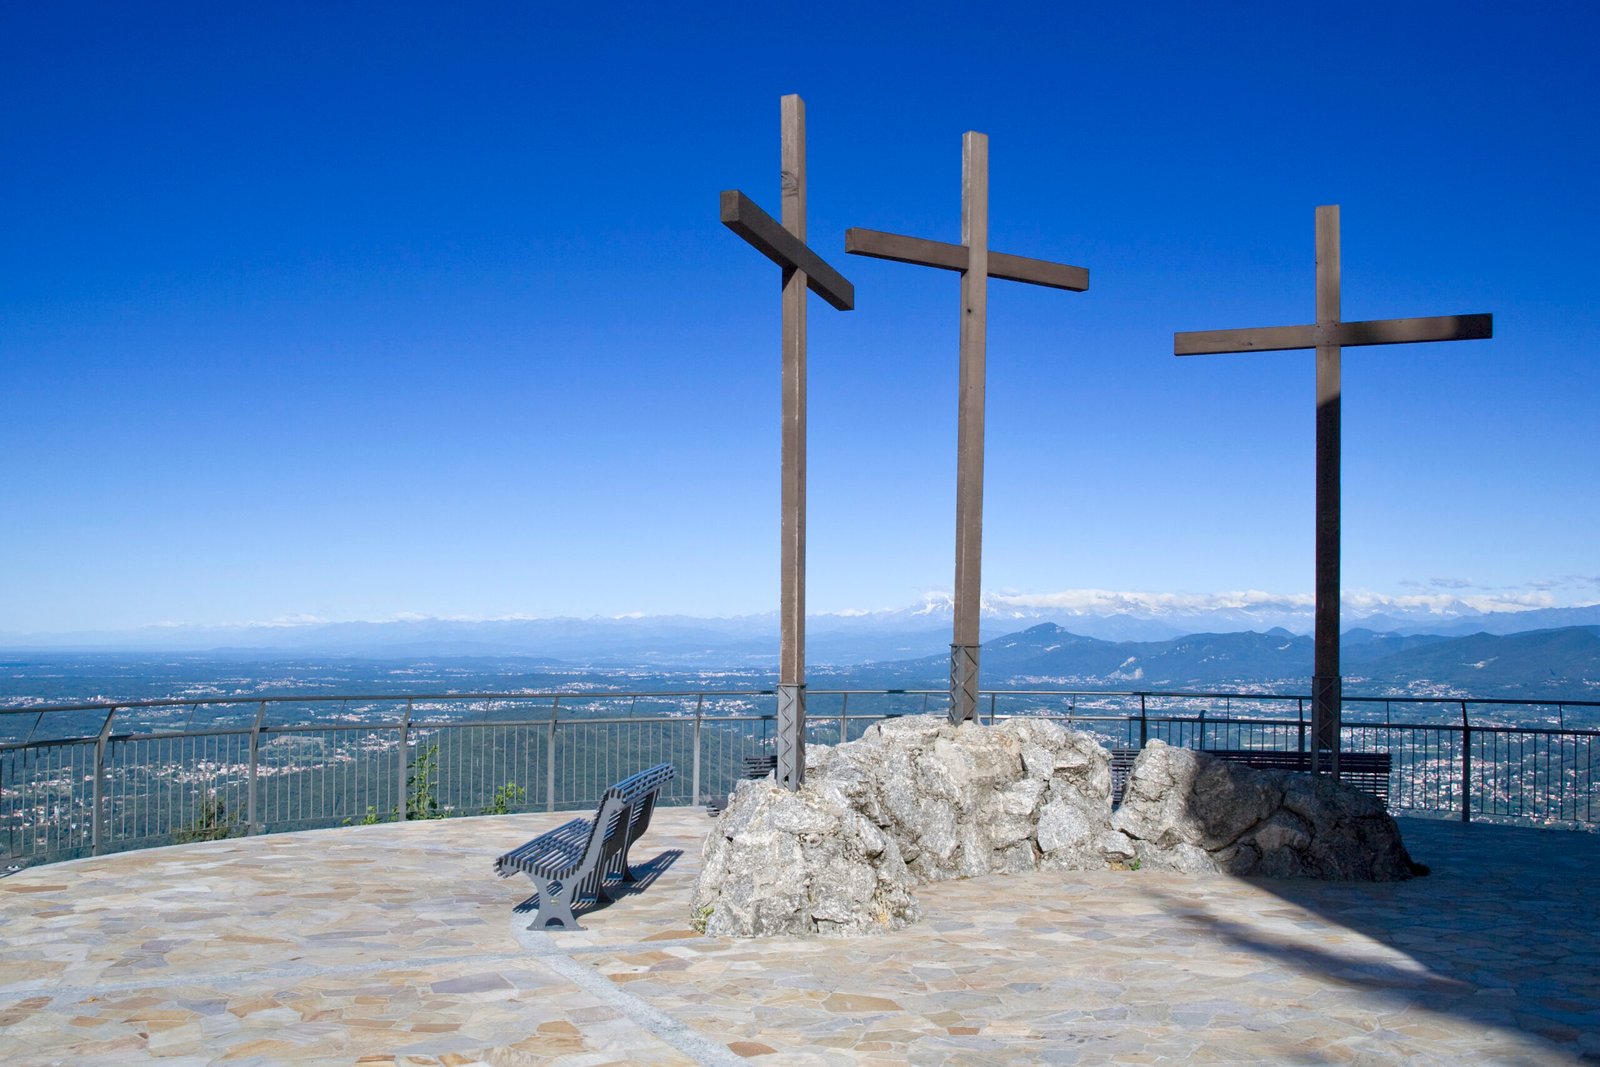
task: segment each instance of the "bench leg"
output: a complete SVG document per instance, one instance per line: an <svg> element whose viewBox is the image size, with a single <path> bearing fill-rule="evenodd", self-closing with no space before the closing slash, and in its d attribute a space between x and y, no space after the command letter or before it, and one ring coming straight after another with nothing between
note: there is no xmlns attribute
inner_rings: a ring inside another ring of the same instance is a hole
<svg viewBox="0 0 1600 1067"><path fill-rule="evenodd" d="M553 879L537 879L539 900L536 916L527 928L531 930L545 930L553 924L555 929L572 930L584 930L577 922L572 911L574 885Z"/></svg>

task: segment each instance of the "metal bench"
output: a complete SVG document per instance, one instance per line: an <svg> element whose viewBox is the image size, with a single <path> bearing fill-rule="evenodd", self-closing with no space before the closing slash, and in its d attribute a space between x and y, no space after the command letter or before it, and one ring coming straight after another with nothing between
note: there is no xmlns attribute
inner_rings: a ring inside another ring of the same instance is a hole
<svg viewBox="0 0 1600 1067"><path fill-rule="evenodd" d="M750 780L760 780L775 772L777 756L773 755L748 755L743 758L743 767L741 779ZM706 806L708 815L712 817L719 816L726 804L731 797L708 800Z"/></svg>
<svg viewBox="0 0 1600 1067"><path fill-rule="evenodd" d="M1370 752L1344 751L1339 756L1339 779L1389 804L1389 782L1392 765L1391 753L1386 751ZM1310 752L1279 750L1202 750L1215 757L1263 769L1282 769L1305 772L1310 770ZM1139 753L1139 749L1111 749L1110 753L1113 805L1120 804L1133 763Z"/></svg>
<svg viewBox="0 0 1600 1067"><path fill-rule="evenodd" d="M609 877L628 883L637 880L627 861L627 849L647 831L659 791L675 776L674 766L666 762L631 776L609 787L601 797L594 820L574 819L498 857L493 868L501 878L523 872L538 886L538 909L529 929L581 929L572 913L575 905L588 898L612 902L603 882Z"/></svg>

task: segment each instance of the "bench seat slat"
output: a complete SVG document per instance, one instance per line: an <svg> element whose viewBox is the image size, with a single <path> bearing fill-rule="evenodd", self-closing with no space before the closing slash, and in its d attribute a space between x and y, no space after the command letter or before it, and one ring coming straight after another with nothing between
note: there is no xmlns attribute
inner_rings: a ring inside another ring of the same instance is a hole
<svg viewBox="0 0 1600 1067"><path fill-rule="evenodd" d="M548 877L558 876L580 860L586 848L591 829L590 821L579 818L571 821L556 829L534 839L500 857L496 862L497 870L504 876L519 871Z"/></svg>

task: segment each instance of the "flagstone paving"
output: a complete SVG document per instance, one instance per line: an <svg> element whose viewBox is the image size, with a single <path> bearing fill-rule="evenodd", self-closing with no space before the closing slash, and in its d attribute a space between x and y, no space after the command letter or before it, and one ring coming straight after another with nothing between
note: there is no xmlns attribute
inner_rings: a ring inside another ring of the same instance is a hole
<svg viewBox="0 0 1600 1067"><path fill-rule="evenodd" d="M1412 854L1434 868L1430 877L1388 886L1182 876L1152 871L1034 874L921 886L925 920L902 932L852 940L706 939L689 928L688 898L708 820L700 809L663 809L633 855L650 862L647 886L610 907L580 915L585 931L533 933L512 909L531 893L531 883L494 878L493 856L570 816L570 812L352 828L149 850L33 868L0 881L0 1064L494 1064L958 1064L1022 1063L1562 1064L1600 1061L1600 835L1410 819L1401 821Z"/></svg>

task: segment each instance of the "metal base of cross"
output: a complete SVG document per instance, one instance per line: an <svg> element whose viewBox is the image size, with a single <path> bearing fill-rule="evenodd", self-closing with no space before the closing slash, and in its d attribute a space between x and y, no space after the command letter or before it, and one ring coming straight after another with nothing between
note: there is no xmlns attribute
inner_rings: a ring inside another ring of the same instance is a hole
<svg viewBox="0 0 1600 1067"><path fill-rule="evenodd" d="M778 724L776 778L778 784L789 791L797 791L804 782L805 758L805 687L803 683L779 683L777 690L777 720Z"/></svg>
<svg viewBox="0 0 1600 1067"><path fill-rule="evenodd" d="M1313 773L1329 773L1337 775L1342 727L1342 679L1337 676L1315 676L1312 680L1312 729L1310 766Z"/></svg>
<svg viewBox="0 0 1600 1067"><path fill-rule="evenodd" d="M954 725L976 720L979 678L979 645L951 644L951 656L949 721Z"/></svg>

